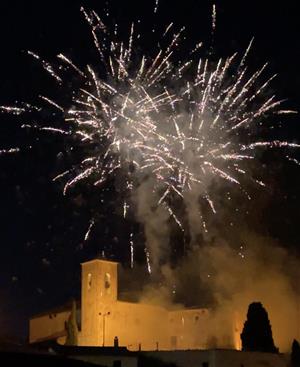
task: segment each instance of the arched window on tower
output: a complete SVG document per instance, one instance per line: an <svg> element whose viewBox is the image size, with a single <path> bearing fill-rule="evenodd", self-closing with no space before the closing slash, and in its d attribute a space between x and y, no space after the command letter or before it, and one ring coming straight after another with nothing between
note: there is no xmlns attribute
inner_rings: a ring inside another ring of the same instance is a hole
<svg viewBox="0 0 300 367"><path fill-rule="evenodd" d="M105 291L106 294L110 294L111 292L111 275L109 273L105 273L104 285Z"/></svg>
<svg viewBox="0 0 300 367"><path fill-rule="evenodd" d="M88 273L87 282L87 286L88 290L90 290L92 285L92 274L90 273Z"/></svg>

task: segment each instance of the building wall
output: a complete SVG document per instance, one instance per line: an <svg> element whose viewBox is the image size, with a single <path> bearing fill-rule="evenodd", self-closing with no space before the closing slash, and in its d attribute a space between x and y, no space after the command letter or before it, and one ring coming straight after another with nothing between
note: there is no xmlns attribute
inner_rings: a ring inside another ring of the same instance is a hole
<svg viewBox="0 0 300 367"><path fill-rule="evenodd" d="M63 311L65 312L51 313L46 314L39 316L37 316L31 319L29 323L29 342L32 343L41 341L49 339L55 339L65 334L65 323L70 315L70 311Z"/></svg>
<svg viewBox="0 0 300 367"><path fill-rule="evenodd" d="M137 357L120 356L114 355L116 356L110 355L90 355L74 356L70 355L71 358L80 360L97 365L97 364L102 366L113 367L116 362L116 361L120 361L122 367L137 367L138 365L138 361Z"/></svg>
<svg viewBox="0 0 300 367"><path fill-rule="evenodd" d="M207 342L206 337L209 325L208 310L204 309L175 311L171 312L162 307L138 303L121 302L117 300L117 263L101 260L93 260L82 265L82 331L80 339L80 345L90 346L97 345L114 346L114 337L118 337L119 345L124 346L131 350L154 350L187 349L204 348ZM106 284L109 278L110 284Z"/></svg>
<svg viewBox="0 0 300 367"><path fill-rule="evenodd" d="M120 346L125 346L131 350L136 350L140 349L145 350L168 349L168 337L167 322L168 314L165 309L157 306L122 302L119 301L111 306L111 313L106 319L106 330L105 345L113 346L115 336L117 335Z"/></svg>
<svg viewBox="0 0 300 367"><path fill-rule="evenodd" d="M158 306L117 301L109 305L105 305L104 313L100 307L100 313L98 321L100 328L100 332L98 340L98 345L113 346L115 337L117 337L120 346L124 346L131 350L154 350L189 349L206 348L206 338L208 326L208 311L203 309L172 311L170 312L164 308ZM82 343L86 342L83 336ZM174 345L174 336L177 339Z"/></svg>
<svg viewBox="0 0 300 367"><path fill-rule="evenodd" d="M170 343L170 349L174 350L179 349L203 349L207 347L208 340L207 338L211 331L211 326L209 316L209 311L206 309L195 309L189 310L181 309L183 310L170 311L168 314L168 324Z"/></svg>
<svg viewBox="0 0 300 367"><path fill-rule="evenodd" d="M209 309L183 309L170 311L160 306L119 301L117 297L117 283L118 278L117 263L97 259L82 264L81 321L81 331L78 337L78 345L83 346L113 346L115 337L117 337L120 346L124 346L131 350L169 350L202 349L218 346L227 347L232 347L234 343L229 341L228 336L222 337L214 344L212 337L218 334L217 325L213 325ZM50 316L47 314L30 320L30 342L60 337L65 334L65 323L71 311ZM229 335L233 333L229 326ZM63 341L63 337L58 340Z"/></svg>
<svg viewBox="0 0 300 367"><path fill-rule="evenodd" d="M169 352L171 351L162 352L164 351L154 352L146 352L145 355L151 357L162 360L167 363L173 363L181 367L243 367L287 367L289 358L287 355L255 352L244 352L232 350L195 350L193 351L177 351Z"/></svg>

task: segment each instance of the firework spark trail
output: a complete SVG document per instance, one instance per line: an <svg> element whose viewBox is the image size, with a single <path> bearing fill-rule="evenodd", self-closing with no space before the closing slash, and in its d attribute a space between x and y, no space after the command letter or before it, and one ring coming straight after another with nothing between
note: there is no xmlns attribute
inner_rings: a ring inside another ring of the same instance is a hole
<svg viewBox="0 0 300 367"><path fill-rule="evenodd" d="M87 241L89 239L91 231L95 224L95 222L94 217L90 222L90 224L87 231L86 232L84 237L84 241Z"/></svg>
<svg viewBox="0 0 300 367"><path fill-rule="evenodd" d="M42 96L39 96L41 99L45 101L51 105L55 107L59 110L63 112L64 112L64 109L55 102L53 101L49 98L41 95Z"/></svg>
<svg viewBox="0 0 300 367"><path fill-rule="evenodd" d="M27 111L25 110L27 109L18 107L10 106L0 106L0 111L5 113L9 113L17 115L19 115L25 112Z"/></svg>
<svg viewBox="0 0 300 367"><path fill-rule="evenodd" d="M66 170L66 171L59 174L51 180L53 181L54 182L61 179L70 173L70 170Z"/></svg>
<svg viewBox="0 0 300 367"><path fill-rule="evenodd" d="M133 268L134 266L134 245L133 238L133 234L131 231L130 236L130 267Z"/></svg>
<svg viewBox="0 0 300 367"><path fill-rule="evenodd" d="M62 79L61 78L54 70L51 64L44 60L38 55L31 51L28 51L28 54L32 56L39 61L40 61L43 67L58 83L62 83Z"/></svg>
<svg viewBox="0 0 300 367"><path fill-rule="evenodd" d="M159 0L155 0L154 14L155 13L157 13L159 2Z"/></svg>
<svg viewBox="0 0 300 367"><path fill-rule="evenodd" d="M145 250L146 260L148 273L151 274L152 272L152 270L150 258L150 254L148 248L145 248Z"/></svg>
<svg viewBox="0 0 300 367"><path fill-rule="evenodd" d="M57 57L58 58L62 60L69 65L80 75L85 78L85 73L80 70L71 60L64 55L62 54L58 54Z"/></svg>
<svg viewBox="0 0 300 367"><path fill-rule="evenodd" d="M20 152L20 149L18 148L9 148L11 149L6 149L0 150L0 155L14 154Z"/></svg>
<svg viewBox="0 0 300 367"><path fill-rule="evenodd" d="M286 157L287 159L292 162L299 166L300 166L300 161L294 158L287 156Z"/></svg>
<svg viewBox="0 0 300 367"><path fill-rule="evenodd" d="M103 186L107 180L122 171L125 192L132 191L136 188L128 178L133 177L135 182L140 182L144 177L151 176L156 183L154 188L159 194L157 205L162 205L184 232L184 227L171 203L174 196L184 202L184 191L193 190L208 203L213 214L217 214L217 205L209 188L214 179L246 192L243 187L245 180L253 181L245 162L256 161L258 151L262 149L286 148L299 148L300 144L283 141L257 141L252 132L262 124L263 119L273 114L290 114L296 111L281 108L282 101L277 101L275 97L265 97L264 92L275 76L262 80L267 63L250 76L247 69L246 60L252 45L252 39L233 74L234 62L239 58L236 54L213 63L196 55L203 44L199 41L189 54L188 59L176 62L172 59L179 47L184 28L174 31L175 25L171 22L162 34L167 46L154 50L152 55L136 55L133 51L133 45L137 45L140 36L134 22L130 27L128 40L124 42L118 35L118 25L111 33L97 13L80 8L91 29L93 43L100 57L99 68L88 66L79 68L72 60L61 53L56 56L58 60L82 78L81 86L74 86L69 94L69 101L63 105L52 98L40 95L41 99L56 110L62 112L66 127L40 126L35 121L21 126L60 134L68 138L72 147L80 144L84 146L85 156L79 164L57 175L52 181L66 180L63 191L64 195L80 181L93 180L94 185ZM63 67L58 75L52 65L33 52L27 52L40 62L42 66L60 85L69 84L63 77ZM23 103L21 107L0 106L0 111L17 115L32 111L33 106ZM215 31L216 11L214 6L212 17L212 38ZM129 207L129 200L125 199L122 213L126 217ZM149 273L151 271L150 250L145 249ZM200 211L199 218L206 233L208 227ZM132 236L130 242L132 266L134 254ZM94 224L93 219L85 236L86 241ZM0 150L0 154L16 152L16 149ZM259 178L254 181L257 185L264 186L264 182ZM100 70L106 70L106 77L99 77ZM241 143L241 136L248 136L247 141ZM42 106L33 108L38 111L46 108ZM287 155L288 160L299 162ZM154 14L159 4L156 0ZM129 172L130 165L135 168Z"/></svg>

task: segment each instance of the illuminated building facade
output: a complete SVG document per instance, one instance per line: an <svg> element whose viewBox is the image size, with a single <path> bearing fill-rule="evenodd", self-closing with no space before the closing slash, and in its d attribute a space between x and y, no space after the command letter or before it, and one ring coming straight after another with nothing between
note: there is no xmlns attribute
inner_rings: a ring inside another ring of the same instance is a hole
<svg viewBox="0 0 300 367"><path fill-rule="evenodd" d="M214 347L237 348L236 340L239 340L239 335L233 328L229 326L228 335L219 335L217 328L213 323L208 309L200 308L186 309L188 308L169 310L160 306L141 303L126 302L118 299L118 263L105 260L96 259L82 264L81 305L81 312L80 321L81 326L78 338L78 344L82 346L113 346L117 339L120 346L125 346L131 350L173 350L204 349ZM34 317L30 321L30 342L35 342L52 339L58 339L63 344L65 337L65 322L70 314L70 310L64 310L54 313L49 313Z"/></svg>

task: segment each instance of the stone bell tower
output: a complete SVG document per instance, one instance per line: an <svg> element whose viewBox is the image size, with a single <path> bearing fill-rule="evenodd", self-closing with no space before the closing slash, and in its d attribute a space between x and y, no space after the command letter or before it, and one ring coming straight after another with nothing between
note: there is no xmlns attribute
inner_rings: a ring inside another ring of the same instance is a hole
<svg viewBox="0 0 300 367"><path fill-rule="evenodd" d="M82 265L81 292L81 322L82 328L80 345L101 345L103 338L102 333L103 327L102 325L105 314L109 315L110 306L117 301L117 282L117 267L118 263L102 259L96 259L80 264Z"/></svg>

